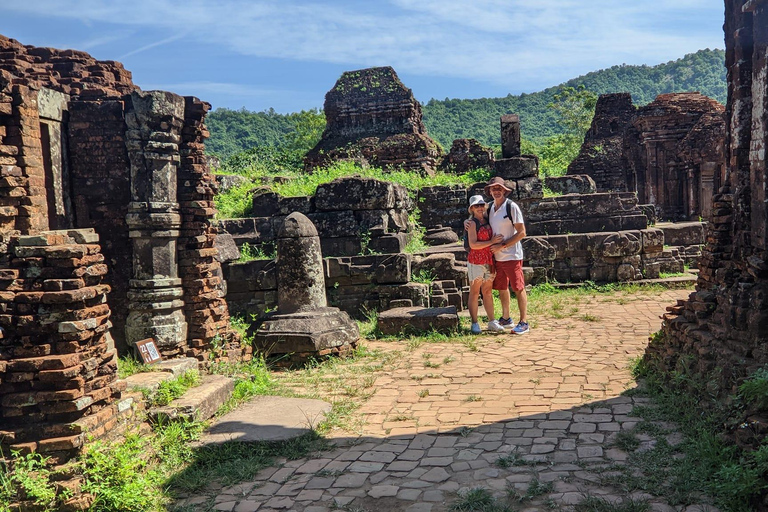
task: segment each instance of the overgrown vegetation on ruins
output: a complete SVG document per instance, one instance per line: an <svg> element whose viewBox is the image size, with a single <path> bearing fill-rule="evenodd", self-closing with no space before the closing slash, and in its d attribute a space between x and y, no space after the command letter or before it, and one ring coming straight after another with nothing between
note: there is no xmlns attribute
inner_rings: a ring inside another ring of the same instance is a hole
<svg viewBox="0 0 768 512"><path fill-rule="evenodd" d="M315 432L288 442L256 443L230 443L200 448L193 445L203 431L204 423L174 422L154 425L151 434L132 433L121 443L94 442L74 463L73 470L83 476L83 489L95 495L97 500L90 510L111 511L138 511L174 509L180 512L191 508L173 509L171 504L176 496L192 493L209 496L209 502L196 505L196 510L207 510L214 505L215 494L220 488L251 480L260 469L274 465L279 457L291 460L306 457L329 446L322 436L332 431L361 432L364 419L356 412L374 392L377 376L388 374L396 366L409 364L404 356L412 353L420 354L423 348L435 344L450 344L457 351L477 352L509 340L508 336L478 338L467 335L468 323L454 336L436 335L416 336L396 340L378 336L379 341L392 341L385 351L362 343L350 356L312 362L301 368L285 371L274 371L261 357L244 364L221 363L212 365L213 372L236 378L234 394L218 413L224 414L255 396L264 394L323 399L332 403L332 410L322 422L314 426ZM588 284L577 288L561 289L548 285L535 286L530 294L530 310L540 319L569 317L579 322L586 303L611 301L624 303L661 293L662 287L612 284L602 285ZM39 455L22 456L18 455L12 472L7 466L0 466L0 512L7 512L9 503L21 493L40 504L40 511L57 510L55 476ZM412 379L418 381L451 367L455 360L451 357L432 358L425 352L419 356L419 366L414 368ZM374 315L366 322L361 322L361 333L371 339L377 339ZM513 503L522 503L533 497L526 494L509 495ZM232 321L240 332L245 332L248 322L240 317ZM122 359L119 364L134 371L138 368L132 360ZM484 401L484 396L471 395L467 402ZM405 415L392 421L414 421ZM421 393L420 398L427 399L429 393Z"/></svg>
<svg viewBox="0 0 768 512"><path fill-rule="evenodd" d="M723 436L723 431L749 427L737 424L744 415L744 409L757 400L766 403L768 395L768 368L760 368L725 400L719 399L712 389L712 383L683 364L671 374L660 373L646 357L634 363L633 374L645 384L638 392L647 394L654 400L646 406L635 408L631 414L644 420L615 440L630 456L630 465L607 468L605 483L629 492L640 491L663 494L669 498L671 505L687 505L695 502L701 493L712 496L717 506L724 510L738 512L755 510L768 488L768 445L766 441L750 450L743 450ZM670 425L675 425L683 436L671 436ZM652 342L658 342L663 333L659 331L652 338Z"/></svg>

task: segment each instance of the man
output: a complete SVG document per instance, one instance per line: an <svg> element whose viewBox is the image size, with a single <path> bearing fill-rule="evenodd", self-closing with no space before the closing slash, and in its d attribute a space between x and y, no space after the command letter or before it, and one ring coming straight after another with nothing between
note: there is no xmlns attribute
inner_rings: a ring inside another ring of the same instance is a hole
<svg viewBox="0 0 768 512"><path fill-rule="evenodd" d="M523 251L521 241L526 235L525 227L522 213L518 205L506 197L512 191L506 185L501 177L493 177L485 187L485 193L493 198L493 203L489 210L489 219L494 235L499 234L503 235L503 240L500 244L492 245L491 250L494 254L496 274L492 289L498 290L503 313L498 323L507 328L511 328L513 333L521 335L528 333L530 329L527 319L527 296L522 268L523 258ZM521 320L515 326L510 314L510 285L516 296Z"/></svg>

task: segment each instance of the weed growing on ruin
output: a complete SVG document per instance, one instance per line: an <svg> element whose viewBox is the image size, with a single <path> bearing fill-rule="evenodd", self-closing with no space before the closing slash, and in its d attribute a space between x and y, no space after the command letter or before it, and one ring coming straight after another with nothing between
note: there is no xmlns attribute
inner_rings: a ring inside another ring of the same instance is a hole
<svg viewBox="0 0 768 512"><path fill-rule="evenodd" d="M411 278L411 282L427 284L431 284L436 279L436 275L432 269L421 269L417 272L414 272Z"/></svg>
<svg viewBox="0 0 768 512"><path fill-rule="evenodd" d="M242 344L253 346L253 335L248 335L248 331L251 326L251 322L248 321L245 316L241 315L234 315L230 317L230 325L233 330L239 335Z"/></svg>
<svg viewBox="0 0 768 512"><path fill-rule="evenodd" d="M425 228L420 223L420 210L417 208L409 213L408 223L411 229L410 237L403 251L411 254L422 253L427 250L429 246L424 241L424 237L426 233Z"/></svg>
<svg viewBox="0 0 768 512"><path fill-rule="evenodd" d="M747 379L739 386L739 394L747 404L762 409L768 408L768 366L758 369Z"/></svg>
<svg viewBox="0 0 768 512"><path fill-rule="evenodd" d="M201 380L200 373L196 370L189 370L177 378L167 380L162 382L154 393L145 392L149 407L156 406L163 406L167 405L174 400L180 397L190 388L199 385Z"/></svg>
<svg viewBox="0 0 768 512"><path fill-rule="evenodd" d="M49 459L37 453L22 455L14 450L12 454L12 468L8 466L4 460L0 457L0 512L11 511L10 504L16 499L23 498L42 510L54 510L57 497L56 489L50 478L51 474L48 464ZM68 496L62 496L63 500Z"/></svg>
<svg viewBox="0 0 768 512"><path fill-rule="evenodd" d="M124 379L134 374L153 371L152 365L147 365L136 359L131 355L122 356L118 361L118 376L120 379Z"/></svg>
<svg viewBox="0 0 768 512"><path fill-rule="evenodd" d="M270 260L275 258L276 255L275 246L258 246L247 242L242 244L239 249L240 253L240 258L236 261L239 263L257 260Z"/></svg>

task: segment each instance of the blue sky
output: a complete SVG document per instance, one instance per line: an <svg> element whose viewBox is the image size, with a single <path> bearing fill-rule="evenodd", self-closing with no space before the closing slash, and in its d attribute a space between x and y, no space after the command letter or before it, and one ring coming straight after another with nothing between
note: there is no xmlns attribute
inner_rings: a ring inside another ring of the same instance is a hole
<svg viewBox="0 0 768 512"><path fill-rule="evenodd" d="M324 96L343 71L391 64L418 100L493 97L537 91L591 71L622 63L655 65L704 48L723 48L723 0L325 0L0 0L0 33L26 44L83 50L102 60L121 60L141 89L161 89L198 97L220 107L287 112L322 107Z"/></svg>

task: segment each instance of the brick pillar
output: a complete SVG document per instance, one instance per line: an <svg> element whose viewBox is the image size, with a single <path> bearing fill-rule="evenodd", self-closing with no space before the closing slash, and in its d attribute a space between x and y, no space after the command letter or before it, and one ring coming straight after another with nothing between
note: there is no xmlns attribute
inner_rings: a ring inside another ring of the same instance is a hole
<svg viewBox="0 0 768 512"><path fill-rule="evenodd" d="M184 100L180 96L161 91L133 92L130 97L131 105L127 110L125 118L128 129L126 134L131 170L131 201L126 219L133 245L133 278L130 282L128 295L130 312L126 321L126 339L129 344L148 338L154 338L160 351L166 358L185 354L187 349L187 324L184 318L182 280L178 277L177 243L181 221L177 199L177 175L180 158L179 151L184 114Z"/></svg>
<svg viewBox="0 0 768 512"><path fill-rule="evenodd" d="M211 105L193 97L185 97L185 117L180 150L181 158L178 185L182 217L181 234L179 241L179 272L184 290L185 304L184 309L189 328L189 350L188 355L202 359L207 357L215 339L227 349L226 355L238 359L242 356L239 341L229 325L229 311L224 297L223 276L218 257L218 250L214 245L217 233L214 221L216 212L213 199L217 190L214 178L207 166L204 153L204 141L208 136L203 120Z"/></svg>
<svg viewBox="0 0 768 512"><path fill-rule="evenodd" d="M0 155L0 229L7 231L14 229L26 234L48 229L47 205L39 119L37 109L37 90L23 85L4 82L3 76L0 76Z"/></svg>
<svg viewBox="0 0 768 512"><path fill-rule="evenodd" d="M117 381L117 356L110 334L110 309L105 299L110 287L101 281L107 271L95 231L87 230L50 231L40 235L11 237L7 250L13 257L11 264L0 267L0 295L2 336L0 342L0 446L7 455L6 448L45 453L63 462L76 453L88 436L100 437L116 424L118 412L116 401L126 384Z"/></svg>

